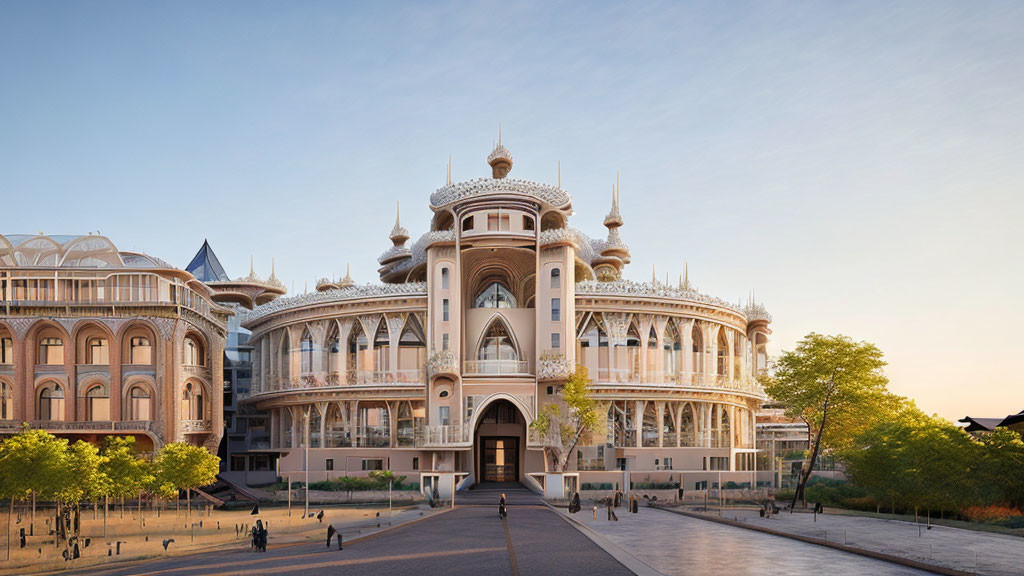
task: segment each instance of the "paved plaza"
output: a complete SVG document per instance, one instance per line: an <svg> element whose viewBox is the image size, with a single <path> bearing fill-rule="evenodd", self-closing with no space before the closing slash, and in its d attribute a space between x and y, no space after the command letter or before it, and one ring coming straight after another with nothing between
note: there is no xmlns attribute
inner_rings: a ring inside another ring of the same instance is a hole
<svg viewBox="0 0 1024 576"><path fill-rule="evenodd" d="M605 511L599 510L597 522L585 509L574 518L621 550L627 552L657 572L672 576L699 576L784 574L788 576L818 576L824 573L839 575L901 576L924 575L929 573L824 547L684 516L653 508L640 508L639 514L631 514L619 509L619 522L608 522Z"/></svg>
<svg viewBox="0 0 1024 576"><path fill-rule="evenodd" d="M976 572L996 576L1018 576L1024 573L1024 539L1016 536L932 525L931 531L912 522L841 514L814 515L806 513L782 513L769 519L761 518L756 510L728 510L723 517L730 519L738 519L755 525L808 537L823 539L864 549L972 573Z"/></svg>
<svg viewBox="0 0 1024 576"><path fill-rule="evenodd" d="M497 518L496 495L482 494L468 497L454 510L384 532L365 540L347 545L343 551L326 548L324 543L274 546L265 554L256 554L247 550L223 551L171 558L121 567L100 568L78 573L105 576L149 575L172 576L220 575L225 576L341 574L350 575L490 575L556 575L597 574L613 576L628 576L630 572L571 525L558 518L532 494L526 503L512 495L507 526Z"/></svg>

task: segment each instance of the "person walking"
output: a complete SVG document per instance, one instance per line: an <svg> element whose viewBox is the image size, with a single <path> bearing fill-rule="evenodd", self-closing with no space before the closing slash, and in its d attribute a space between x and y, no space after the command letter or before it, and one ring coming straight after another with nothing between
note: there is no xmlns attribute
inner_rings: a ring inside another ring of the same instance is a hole
<svg viewBox="0 0 1024 576"><path fill-rule="evenodd" d="M615 506L615 499L617 498L613 497L608 499L607 511L608 513L608 521L618 521L617 515L616 515L614 510Z"/></svg>
<svg viewBox="0 0 1024 576"><path fill-rule="evenodd" d="M498 509L499 513L499 518L503 520L507 518L506 503L506 494L502 493L499 501L499 505Z"/></svg>

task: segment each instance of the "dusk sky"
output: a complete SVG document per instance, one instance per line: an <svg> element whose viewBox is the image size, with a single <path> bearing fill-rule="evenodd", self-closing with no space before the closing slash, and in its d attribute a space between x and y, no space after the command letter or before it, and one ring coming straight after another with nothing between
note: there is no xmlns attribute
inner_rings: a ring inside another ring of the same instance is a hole
<svg viewBox="0 0 1024 576"><path fill-rule="evenodd" d="M44 2L0 4L0 233L84 234L99 231L124 250L143 250L184 268L206 237L231 275L244 276L254 254L257 274L267 276L274 257L278 277L300 292L320 277L343 275L348 262L357 283L376 281L376 257L387 248L397 199L414 240L429 227L428 195L444 183L449 153L456 181L490 175L485 160L503 124L503 141L516 160L510 177L555 183L558 160L576 212L569 224L599 238L617 171L621 171L622 235L634 255L626 277L649 282L653 265L676 282L685 260L700 291L735 302L753 291L773 314L773 354L791 348L806 332L839 333L876 343L886 354L892 390L949 419L971 416L1001 417L1024 409L1021 338L1024 304L1021 227L1024 217L1024 2L967 2L612 4L543 1L536 3L336 3Z"/></svg>

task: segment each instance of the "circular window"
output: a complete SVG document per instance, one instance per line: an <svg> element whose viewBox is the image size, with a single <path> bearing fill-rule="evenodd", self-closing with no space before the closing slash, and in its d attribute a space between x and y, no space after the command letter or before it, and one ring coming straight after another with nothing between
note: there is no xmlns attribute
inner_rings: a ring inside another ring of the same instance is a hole
<svg viewBox="0 0 1024 576"><path fill-rule="evenodd" d="M449 396L449 392L447 390L443 390L439 393L439 397L441 398L445 398Z"/></svg>

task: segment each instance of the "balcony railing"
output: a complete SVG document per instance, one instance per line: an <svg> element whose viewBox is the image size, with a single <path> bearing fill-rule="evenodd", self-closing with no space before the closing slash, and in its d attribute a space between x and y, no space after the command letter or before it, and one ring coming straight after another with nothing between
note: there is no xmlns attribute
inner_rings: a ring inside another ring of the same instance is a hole
<svg viewBox="0 0 1024 576"><path fill-rule="evenodd" d="M183 432L211 432L213 428L212 421L210 420L182 420L181 423Z"/></svg>
<svg viewBox="0 0 1024 576"><path fill-rule="evenodd" d="M596 372L597 377L592 380L596 383L603 384L611 383L640 384L647 386L675 386L701 388L714 388L739 391L763 395L763 389L756 380L748 376L741 376L737 378L731 378L725 375L709 373L681 372L667 373L651 371L646 374L646 378L641 378L638 370L601 368Z"/></svg>
<svg viewBox="0 0 1024 576"><path fill-rule="evenodd" d="M523 375L528 374L528 362L515 360L497 359L499 360L468 360L464 362L464 373L476 375L478 374L493 375Z"/></svg>
<svg viewBox="0 0 1024 576"><path fill-rule="evenodd" d="M28 422L30 428L60 431L140 431L151 432L154 428L154 422L147 420L125 421L69 421L47 420L33 420ZM22 424L21 421L8 420L0 422L0 430L20 430Z"/></svg>
<svg viewBox="0 0 1024 576"><path fill-rule="evenodd" d="M366 426L357 428L356 437L356 445L359 447L372 447L376 448L387 447L390 445L390 429L386 426Z"/></svg>
<svg viewBox="0 0 1024 576"><path fill-rule="evenodd" d="M404 370L370 371L364 371L360 370L348 372L348 380L349 384L363 385L389 385L422 384L425 382L425 372L421 369L406 369Z"/></svg>

